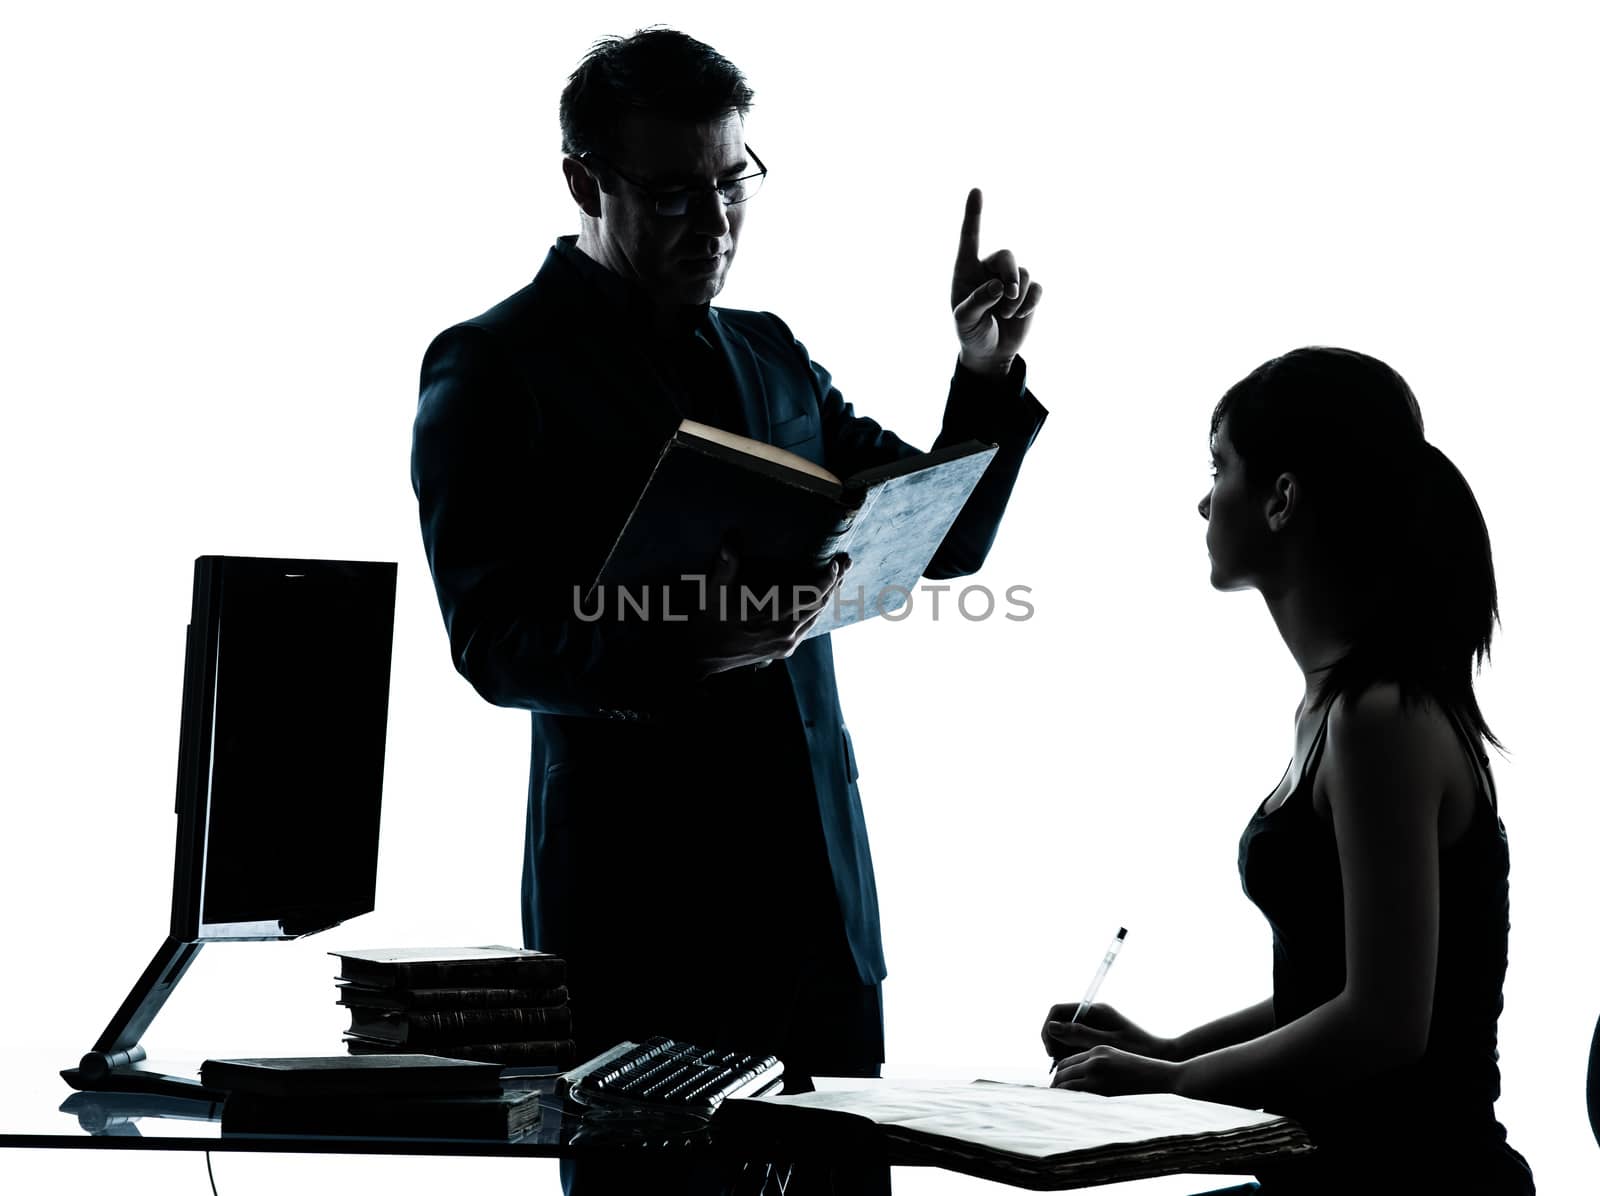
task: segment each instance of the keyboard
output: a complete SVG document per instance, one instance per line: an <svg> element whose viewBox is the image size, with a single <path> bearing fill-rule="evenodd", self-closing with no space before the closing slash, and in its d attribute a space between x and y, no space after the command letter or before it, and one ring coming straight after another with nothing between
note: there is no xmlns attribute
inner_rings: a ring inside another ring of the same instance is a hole
<svg viewBox="0 0 1600 1196"><path fill-rule="evenodd" d="M705 1049L664 1037L652 1037L642 1044L626 1041L563 1075L561 1088L577 1102L590 1107L688 1113L709 1118L728 1096L756 1096L777 1086L783 1079L782 1063L774 1056L759 1056Z"/></svg>

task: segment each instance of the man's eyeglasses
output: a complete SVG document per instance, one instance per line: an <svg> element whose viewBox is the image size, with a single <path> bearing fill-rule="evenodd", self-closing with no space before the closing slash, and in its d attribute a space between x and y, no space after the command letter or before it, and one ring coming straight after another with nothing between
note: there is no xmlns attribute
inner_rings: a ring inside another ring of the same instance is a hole
<svg viewBox="0 0 1600 1196"><path fill-rule="evenodd" d="M588 150L576 155L580 161L594 161L606 169L648 196L652 201L656 215L672 217L685 215L695 197L710 191L716 191L725 205L730 206L747 201L758 191L767 173L767 169L752 149L745 148L757 168L755 172L710 186L663 188L652 187L627 175L603 158Z"/></svg>

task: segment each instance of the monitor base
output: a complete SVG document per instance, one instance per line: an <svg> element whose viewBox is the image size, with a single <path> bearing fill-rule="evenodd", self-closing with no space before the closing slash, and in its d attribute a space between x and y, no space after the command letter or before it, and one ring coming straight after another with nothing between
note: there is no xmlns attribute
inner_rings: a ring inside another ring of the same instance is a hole
<svg viewBox="0 0 1600 1196"><path fill-rule="evenodd" d="M197 1077L172 1074L142 1062L143 1051L139 1050L140 1059L107 1066L102 1052L89 1052L78 1067L63 1069L59 1074L72 1087L82 1092L136 1094L180 1098L197 1101L222 1102L226 1096L225 1092L205 1087Z"/></svg>

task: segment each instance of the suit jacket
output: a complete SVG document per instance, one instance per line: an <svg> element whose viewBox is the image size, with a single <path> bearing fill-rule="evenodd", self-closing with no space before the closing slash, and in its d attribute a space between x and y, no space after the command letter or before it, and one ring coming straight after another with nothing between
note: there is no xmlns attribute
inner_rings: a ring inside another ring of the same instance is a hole
<svg viewBox="0 0 1600 1196"><path fill-rule="evenodd" d="M532 711L532 756L523 888L525 942L579 960L615 960L608 983L648 970L662 984L690 982L688 956L722 950L731 970L746 965L766 923L772 858L805 894L797 918L835 929L845 967L866 984L885 976L876 894L851 739L841 713L828 637L808 639L786 660L693 684L672 635L658 623L577 620L575 591L593 580L680 413L619 279L595 286L597 269L564 237L530 284L485 313L440 333L425 355L411 463L422 531L455 665L487 701ZM918 451L853 410L781 320L769 313L707 308L701 328L730 368L744 434L782 446L843 474ZM928 577L963 576L983 564L1020 465L1046 414L1025 388L1021 359L1003 381L984 379L957 367L938 444L978 438L1001 447L928 571ZM684 849L697 854L703 875L680 875ZM731 751L740 773L723 775Z"/></svg>

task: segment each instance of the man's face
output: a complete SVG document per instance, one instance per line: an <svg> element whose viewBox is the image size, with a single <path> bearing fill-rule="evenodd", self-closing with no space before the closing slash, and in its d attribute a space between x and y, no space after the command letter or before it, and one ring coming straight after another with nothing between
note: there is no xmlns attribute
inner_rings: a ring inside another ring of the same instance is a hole
<svg viewBox="0 0 1600 1196"><path fill-rule="evenodd" d="M629 113L619 130L618 147L593 166L603 185L596 240L602 264L640 283L661 306L709 303L721 290L735 251L746 205L726 206L712 187L755 170L744 145L742 120L736 112L702 123L689 123L649 113ZM634 182L657 193L688 189L692 192L687 212L673 217L657 214L652 196Z"/></svg>

